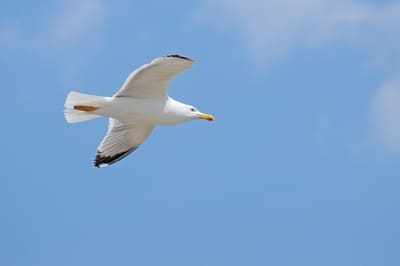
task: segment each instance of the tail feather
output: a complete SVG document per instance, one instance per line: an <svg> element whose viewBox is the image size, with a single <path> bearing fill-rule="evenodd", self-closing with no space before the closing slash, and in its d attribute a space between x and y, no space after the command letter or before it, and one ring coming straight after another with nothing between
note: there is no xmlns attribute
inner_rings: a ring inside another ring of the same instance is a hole
<svg viewBox="0 0 400 266"><path fill-rule="evenodd" d="M104 102L104 97L85 94L80 93L72 91L68 95L66 99L65 104L64 114L67 122L70 123L74 123L81 122L100 117L100 115L94 113L89 111L85 111L80 108L76 108L76 106L90 106L97 107Z"/></svg>

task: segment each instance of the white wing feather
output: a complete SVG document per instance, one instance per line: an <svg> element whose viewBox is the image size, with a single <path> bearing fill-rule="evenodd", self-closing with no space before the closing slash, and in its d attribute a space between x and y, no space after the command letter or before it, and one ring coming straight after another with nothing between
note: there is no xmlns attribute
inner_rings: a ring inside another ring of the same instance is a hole
<svg viewBox="0 0 400 266"><path fill-rule="evenodd" d="M127 124L116 119L110 118L109 121L109 128L107 134L102 141L98 148L98 152L95 161L95 167L101 167L106 166L114 163L122 159L138 148L147 138L150 135L154 128L154 125L142 124L135 125Z"/></svg>
<svg viewBox="0 0 400 266"><path fill-rule="evenodd" d="M177 55L171 55L155 59L150 63L142 66L130 74L120 90L113 96L118 97L149 98L162 98L167 97L167 89L170 82L175 76L186 70L190 69L193 65L194 61L185 57Z"/></svg>

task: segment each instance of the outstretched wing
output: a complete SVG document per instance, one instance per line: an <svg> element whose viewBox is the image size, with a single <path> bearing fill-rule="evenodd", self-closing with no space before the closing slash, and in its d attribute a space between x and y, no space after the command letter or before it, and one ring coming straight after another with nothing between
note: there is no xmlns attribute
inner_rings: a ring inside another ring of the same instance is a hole
<svg viewBox="0 0 400 266"><path fill-rule="evenodd" d="M134 125L128 124L112 118L109 118L109 126L107 134L102 141L98 148L98 152L94 161L94 165L97 167L103 167L114 163L124 158L128 155L134 151L144 142L154 129L154 125L140 124Z"/></svg>
<svg viewBox="0 0 400 266"><path fill-rule="evenodd" d="M151 63L142 66L130 74L120 90L113 96L118 97L124 97L122 96L138 98L161 98L167 96L167 89L170 81L176 76L182 72L193 67L194 61L186 57L178 55L169 55L163 57L154 59Z"/></svg>

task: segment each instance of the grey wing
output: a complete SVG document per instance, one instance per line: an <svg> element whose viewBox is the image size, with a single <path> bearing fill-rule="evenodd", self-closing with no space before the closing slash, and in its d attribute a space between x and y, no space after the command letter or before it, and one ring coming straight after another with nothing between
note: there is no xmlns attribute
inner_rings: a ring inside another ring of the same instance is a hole
<svg viewBox="0 0 400 266"><path fill-rule="evenodd" d="M154 125L141 124L133 125L124 123L124 122L111 118L109 120L109 128L107 134L104 138L100 144L98 148L98 152L94 161L94 165L97 167L103 167L114 163L124 158L128 155L134 151L144 142L154 129Z"/></svg>
<svg viewBox="0 0 400 266"><path fill-rule="evenodd" d="M114 96L119 97L150 98L160 98L168 96L167 89L170 82L173 78L182 72L193 67L194 61L186 57L175 55L169 55L163 57L154 59L151 63L144 65L131 73L121 88Z"/></svg>

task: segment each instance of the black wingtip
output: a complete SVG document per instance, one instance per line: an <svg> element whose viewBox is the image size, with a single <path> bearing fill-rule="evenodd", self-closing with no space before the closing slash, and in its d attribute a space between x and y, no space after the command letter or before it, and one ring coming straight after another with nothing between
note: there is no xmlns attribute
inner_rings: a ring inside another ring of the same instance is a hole
<svg viewBox="0 0 400 266"><path fill-rule="evenodd" d="M171 54L166 56L167 57L178 58L190 61L194 62L192 61L195 61L187 57L181 55L175 54Z"/></svg>
<svg viewBox="0 0 400 266"><path fill-rule="evenodd" d="M95 158L94 162L94 166L98 168L107 166L115 163L121 160L137 149L139 147L135 147L126 151L110 156L104 156L99 150Z"/></svg>

